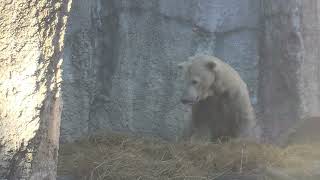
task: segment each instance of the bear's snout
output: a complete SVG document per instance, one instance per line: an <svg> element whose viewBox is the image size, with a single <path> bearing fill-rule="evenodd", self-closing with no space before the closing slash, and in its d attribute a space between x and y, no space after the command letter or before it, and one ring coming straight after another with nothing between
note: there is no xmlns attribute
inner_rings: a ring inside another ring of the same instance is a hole
<svg viewBox="0 0 320 180"><path fill-rule="evenodd" d="M181 101L182 104L188 105L192 105L194 102L194 101L187 99L182 98Z"/></svg>

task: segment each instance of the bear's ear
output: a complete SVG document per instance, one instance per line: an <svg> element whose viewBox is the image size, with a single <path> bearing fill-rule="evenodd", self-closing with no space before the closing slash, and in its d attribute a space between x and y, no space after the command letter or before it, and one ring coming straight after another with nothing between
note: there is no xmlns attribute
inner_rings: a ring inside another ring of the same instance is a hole
<svg viewBox="0 0 320 180"><path fill-rule="evenodd" d="M181 64L178 64L178 69L181 70L184 68L184 64L183 63L179 63Z"/></svg>
<svg viewBox="0 0 320 180"><path fill-rule="evenodd" d="M188 68L189 63L187 62L183 62L179 64L178 63L178 68L181 70L186 70L187 66Z"/></svg>
<svg viewBox="0 0 320 180"><path fill-rule="evenodd" d="M215 67L216 67L216 63L212 61L210 61L206 63L206 68L210 71L214 71Z"/></svg>

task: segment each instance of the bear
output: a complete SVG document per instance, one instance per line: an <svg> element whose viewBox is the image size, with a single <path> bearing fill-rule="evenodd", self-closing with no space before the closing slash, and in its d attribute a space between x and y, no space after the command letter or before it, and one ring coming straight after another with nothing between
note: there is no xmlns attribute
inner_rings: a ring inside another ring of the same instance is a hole
<svg viewBox="0 0 320 180"><path fill-rule="evenodd" d="M237 138L249 140L259 141L260 137L260 130L257 124L253 107L250 100L248 89L246 84L241 78L237 71L217 57L203 54L196 54L196 55L189 57L187 61L179 64L178 67L184 71L184 85L183 94L181 98L183 104L191 106L191 126L186 135L192 139L193 137L200 138L211 141L222 140L227 140L231 138Z"/></svg>

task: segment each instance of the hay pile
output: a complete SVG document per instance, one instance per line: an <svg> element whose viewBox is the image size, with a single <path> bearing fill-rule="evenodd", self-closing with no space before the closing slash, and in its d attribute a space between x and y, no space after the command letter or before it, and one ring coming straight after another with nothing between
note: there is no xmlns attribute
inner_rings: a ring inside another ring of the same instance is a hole
<svg viewBox="0 0 320 180"><path fill-rule="evenodd" d="M114 134L101 135L82 140L71 144L65 144L60 147L58 171L58 175L73 175L78 179L106 179L115 180L120 179L125 180L136 179L140 180L149 179L191 180L220 179L228 179L227 176L243 176L247 180L251 177L256 177L254 179L294 179L295 176L298 179L320 179L316 174L320 169L317 165L317 160L320 160L320 144L298 145L293 145L283 149L270 145L239 142L217 143L196 144L182 143L175 144L162 141L158 139L147 139Z"/></svg>

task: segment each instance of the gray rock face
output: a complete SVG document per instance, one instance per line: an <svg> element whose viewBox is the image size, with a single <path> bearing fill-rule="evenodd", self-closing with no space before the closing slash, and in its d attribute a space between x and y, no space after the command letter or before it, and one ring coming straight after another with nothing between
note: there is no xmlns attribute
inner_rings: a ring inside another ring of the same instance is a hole
<svg viewBox="0 0 320 180"><path fill-rule="evenodd" d="M90 16L93 10L92 4L93 1L79 0L72 2L70 14L67 26L65 40L65 45L63 57L64 60L62 64L63 72L62 95L64 103L64 107L62 114L61 138L61 142L70 141L72 137L79 137L88 133L88 123L92 100L96 87L98 65L99 61L94 58L96 51L100 50L95 46L97 34L97 30L94 30L95 27L91 20L95 18Z"/></svg>
<svg viewBox="0 0 320 180"><path fill-rule="evenodd" d="M188 110L180 104L179 100L181 87L176 65L187 57L199 52L215 55L232 65L240 74L249 86L253 103L256 104L258 97L266 133L273 140L297 121L306 117L320 117L320 99L320 39L319 4L317 0L304 1L300 0L202 0L198 1L188 0L74 0L71 6L68 1L44 1L26 0L22 1L2 0L0 4L0 164L0 179L54 179L56 166L61 107L62 109L61 92L64 104L62 115L61 142L73 141L83 135L92 134L98 131L116 130L155 135L170 139L174 139L180 137L188 123ZM71 9L65 40L64 35L67 21L66 15L69 4ZM62 71L60 67L63 58ZM263 30L262 36L258 35ZM61 80L62 88L60 93Z"/></svg>
<svg viewBox="0 0 320 180"><path fill-rule="evenodd" d="M71 141L86 133L90 134L100 130L107 130L128 131L155 135L170 139L174 139L182 135L188 121L187 110L179 102L180 92L179 73L176 66L179 62L185 61L185 58L198 52L202 52L219 57L232 65L249 85L253 103L256 103L257 90L258 36L260 1L252 0L204 0L198 1L182 0L120 0L90 1L73 1L71 14L66 37L66 48L63 77L64 77L63 92L64 106L62 119L61 138L62 142Z"/></svg>
<svg viewBox="0 0 320 180"><path fill-rule="evenodd" d="M319 116L320 108L320 67L319 54L320 42L319 31L320 25L317 1L278 1L275 0L271 1L263 1L264 12L263 25L264 34L261 40L261 59L259 67L260 72L259 81L259 98L262 112L266 135L272 138L270 140L276 140L278 136L286 131L291 127L300 119L313 116Z"/></svg>
<svg viewBox="0 0 320 180"><path fill-rule="evenodd" d="M61 2L57 0L49 1L37 1L33 0L15 1L5 0L0 2L0 95L0 179L16 180L19 179L29 179L33 180L44 179L52 180L55 179L59 140L60 114L62 105L60 95L61 71L60 67L61 63L61 53L63 46L63 41L68 1Z"/></svg>

